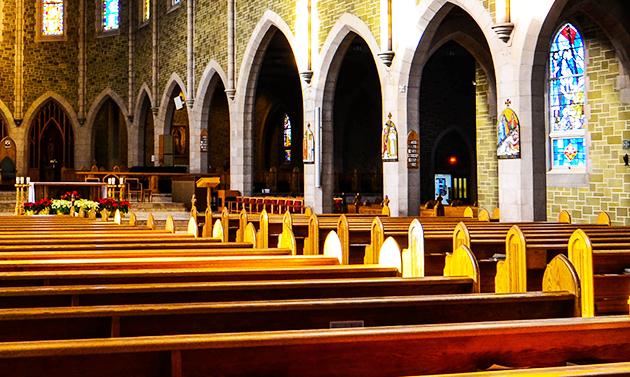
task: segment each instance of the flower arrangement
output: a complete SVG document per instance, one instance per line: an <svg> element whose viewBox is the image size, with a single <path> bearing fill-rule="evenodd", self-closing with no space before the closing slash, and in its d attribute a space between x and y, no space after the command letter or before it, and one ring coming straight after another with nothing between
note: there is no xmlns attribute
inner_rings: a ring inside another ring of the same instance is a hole
<svg viewBox="0 0 630 377"><path fill-rule="evenodd" d="M116 201L111 198L100 199L96 202L85 199L80 199L80 195L75 191L71 192L67 192L58 199L54 199L44 198L34 203L29 202L24 204L25 211L34 214L70 214L73 203L76 213L82 208L87 212L94 208L98 213L104 209L113 214L117 208L123 214L129 213L130 203L124 200ZM71 200L74 195L74 202Z"/></svg>
<svg viewBox="0 0 630 377"><path fill-rule="evenodd" d="M108 213L112 213L119 209L122 214L128 213L130 205L129 202L122 200L118 202L111 198L98 199L98 206L99 204L98 210L99 212L104 209L108 211Z"/></svg>

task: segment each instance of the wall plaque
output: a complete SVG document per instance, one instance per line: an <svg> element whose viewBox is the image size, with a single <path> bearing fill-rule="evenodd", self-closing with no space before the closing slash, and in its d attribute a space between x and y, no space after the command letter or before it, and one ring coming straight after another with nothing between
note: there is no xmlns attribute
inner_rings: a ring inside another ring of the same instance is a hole
<svg viewBox="0 0 630 377"><path fill-rule="evenodd" d="M208 151L208 133L206 129L202 129L201 131L200 140L200 152L203 153L207 153Z"/></svg>
<svg viewBox="0 0 630 377"><path fill-rule="evenodd" d="M408 133L407 140L407 165L408 169L419 169L419 137L417 133L413 130Z"/></svg>

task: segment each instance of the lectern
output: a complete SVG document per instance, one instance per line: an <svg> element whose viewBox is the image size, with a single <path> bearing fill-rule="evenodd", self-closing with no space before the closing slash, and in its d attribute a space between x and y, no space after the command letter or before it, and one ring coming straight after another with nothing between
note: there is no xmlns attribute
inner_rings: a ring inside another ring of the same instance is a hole
<svg viewBox="0 0 630 377"><path fill-rule="evenodd" d="M220 183L220 177L204 177L196 181L196 186L199 187L206 187L207 189L207 207L211 209L211 192L213 188L217 187Z"/></svg>

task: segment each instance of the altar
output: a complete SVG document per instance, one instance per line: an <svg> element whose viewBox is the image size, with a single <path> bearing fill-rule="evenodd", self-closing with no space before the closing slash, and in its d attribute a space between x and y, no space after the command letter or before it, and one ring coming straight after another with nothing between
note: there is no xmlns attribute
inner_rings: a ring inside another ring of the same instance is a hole
<svg viewBox="0 0 630 377"><path fill-rule="evenodd" d="M107 198L107 183L93 182L33 182L32 180L29 184L29 194L28 201L31 202L44 198L58 199L62 195L68 192L77 191L81 198L95 201L101 198Z"/></svg>

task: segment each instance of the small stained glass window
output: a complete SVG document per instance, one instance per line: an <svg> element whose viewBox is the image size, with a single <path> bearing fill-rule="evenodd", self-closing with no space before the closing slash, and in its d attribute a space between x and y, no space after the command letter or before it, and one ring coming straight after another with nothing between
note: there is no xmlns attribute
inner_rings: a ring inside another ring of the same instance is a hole
<svg viewBox="0 0 630 377"><path fill-rule="evenodd" d="M152 0L141 0L142 2L142 21L145 22L149 20L150 18L150 1Z"/></svg>
<svg viewBox="0 0 630 377"><path fill-rule="evenodd" d="M42 35L47 36L62 36L64 33L64 0L42 0Z"/></svg>
<svg viewBox="0 0 630 377"><path fill-rule="evenodd" d="M172 0L172 5L174 6L180 3L182 1L180 0Z"/></svg>
<svg viewBox="0 0 630 377"><path fill-rule="evenodd" d="M103 13L103 31L117 30L119 27L119 0L104 0L103 3L104 8Z"/></svg>
<svg viewBox="0 0 630 377"><path fill-rule="evenodd" d="M550 136L552 140L553 167L568 166L584 166L586 162L585 155L585 114L584 110L585 102L585 50L582 37L578 30L572 25L568 23L560 28L553 40L550 51L549 106Z"/></svg>
<svg viewBox="0 0 630 377"><path fill-rule="evenodd" d="M292 127L291 122L289 116L285 113L284 117L284 121L283 143L285 153L284 154L284 158L286 162L291 162L291 151L292 141L291 137Z"/></svg>

